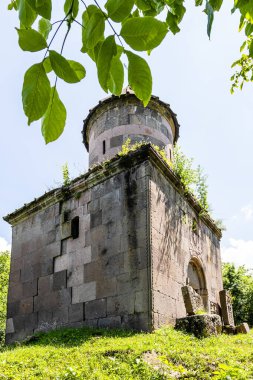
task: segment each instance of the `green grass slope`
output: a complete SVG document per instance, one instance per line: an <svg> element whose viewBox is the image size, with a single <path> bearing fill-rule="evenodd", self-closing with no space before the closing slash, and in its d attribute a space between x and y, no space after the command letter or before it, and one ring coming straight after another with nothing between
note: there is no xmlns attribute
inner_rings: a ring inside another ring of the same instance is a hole
<svg viewBox="0 0 253 380"><path fill-rule="evenodd" d="M175 331L171 328L163 328L151 334L112 330L113 331L85 329L69 329L54 331L47 334L42 334L34 338L29 342L12 347L2 348L0 352L0 379L18 379L26 380L41 379L45 380L50 379L60 380L91 379L107 380L142 379L148 380L165 379L253 379L253 334L232 336L222 335L218 337L207 338L200 340L192 336Z"/></svg>

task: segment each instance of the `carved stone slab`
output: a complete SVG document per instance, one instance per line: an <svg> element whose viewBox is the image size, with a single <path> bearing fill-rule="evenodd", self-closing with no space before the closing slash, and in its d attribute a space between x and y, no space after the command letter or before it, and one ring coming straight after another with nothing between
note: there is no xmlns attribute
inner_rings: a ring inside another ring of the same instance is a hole
<svg viewBox="0 0 253 380"><path fill-rule="evenodd" d="M237 326L236 327L236 331L237 333L241 333L246 334L250 332L250 331L249 327L247 323L243 323Z"/></svg>
<svg viewBox="0 0 253 380"><path fill-rule="evenodd" d="M198 310L203 310L204 308L203 302L201 297L192 287L187 285L181 288L187 315L195 315Z"/></svg>
<svg viewBox="0 0 253 380"><path fill-rule="evenodd" d="M224 325L228 325L233 326L235 325L234 322L233 310L231 297L228 291L227 290L223 290L218 294L220 295L221 309L222 313L222 317Z"/></svg>

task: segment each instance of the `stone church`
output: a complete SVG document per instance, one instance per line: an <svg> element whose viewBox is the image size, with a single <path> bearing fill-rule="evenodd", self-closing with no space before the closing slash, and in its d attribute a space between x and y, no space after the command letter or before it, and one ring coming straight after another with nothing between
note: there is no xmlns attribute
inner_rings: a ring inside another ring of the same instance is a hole
<svg viewBox="0 0 253 380"><path fill-rule="evenodd" d="M146 109L130 90L118 97L112 96L102 101L90 111L84 122L83 133L83 142L89 153L89 171L72 181L70 185L52 190L5 217L6 221L12 225L12 247L7 319L6 342L20 341L38 331L43 331L58 327L82 326L127 328L148 331L166 324L174 324L176 319L186 315L181 289L185 285L190 285L201 296L206 310L216 314L220 304L219 292L222 288L220 245L221 232L209 216L201 214L201 207L191 195L185 195L181 182L150 144L124 156L117 155L126 139L130 138L132 142L143 140L165 148L167 156L171 160L174 145L179 136L179 126L176 116L168 104L153 95Z"/></svg>

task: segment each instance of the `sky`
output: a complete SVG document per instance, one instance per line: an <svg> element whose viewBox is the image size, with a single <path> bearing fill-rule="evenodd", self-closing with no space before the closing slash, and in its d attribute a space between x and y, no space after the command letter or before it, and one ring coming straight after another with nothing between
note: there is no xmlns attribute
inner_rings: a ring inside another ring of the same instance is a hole
<svg viewBox="0 0 253 380"><path fill-rule="evenodd" d="M213 211L213 216L222 220L226 227L221 243L222 260L253 269L253 177L252 152L253 130L252 120L253 102L253 84L246 85L242 91L237 91L234 95L230 94L230 78L233 73L232 62L239 58L239 49L243 40L243 34L238 32L239 14L231 15L229 4L225 4L215 18L210 42L206 33L206 16L200 8L196 8L187 0L187 12L181 25L181 32L175 36L169 33L159 48L155 49L147 60L153 73L153 94L169 104L175 113L181 126L179 143L187 156L193 157L196 165L201 165L208 177L209 198ZM21 93L24 72L34 63L42 61L43 52L34 53L22 52L18 47L17 34L14 28L18 26L17 13L7 11L8 1L0 1L0 33L2 40L2 47L0 64L1 112L0 143L0 250L10 249L11 239L11 228L2 217L62 183L62 166L67 162L72 179L88 170L88 155L82 142L82 123L91 108L95 106L99 100L107 96L99 86L94 65L87 57L80 53L81 43L81 31L78 25L74 26L64 48L64 56L81 62L86 68L87 76L81 83L71 85L58 80L58 91L67 108L68 114L64 133L57 141L46 145L41 135L39 121L28 127L22 108ZM63 37L61 33L57 37L53 48L57 50ZM56 11L54 21L58 20L59 16Z"/></svg>

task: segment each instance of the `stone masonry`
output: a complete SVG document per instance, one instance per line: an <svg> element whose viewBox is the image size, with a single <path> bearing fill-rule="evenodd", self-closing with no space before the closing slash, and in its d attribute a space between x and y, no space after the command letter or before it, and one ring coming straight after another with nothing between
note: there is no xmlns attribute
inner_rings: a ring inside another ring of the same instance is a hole
<svg viewBox="0 0 253 380"><path fill-rule="evenodd" d="M11 266L8 300L6 343L22 340L36 332L63 326L117 327L148 331L168 323L174 324L176 319L186 315L181 289L185 285L190 285L200 295L207 311L211 303L220 306L219 293L222 287L219 241L222 234L207 214L202 216L200 207L190 195L185 196L181 182L150 144L124 157L115 156L109 162L89 169L87 173L75 179L70 186L53 190L4 218L13 226ZM168 133L169 143L173 144L178 136L178 126L171 115L166 118L174 123ZM163 104L156 105L158 109L170 110ZM86 139L90 121L93 126L92 117L86 124ZM152 107L159 101L154 97ZM89 148L89 139L85 142ZM129 99L127 94L122 99ZM131 102L134 95L130 94Z"/></svg>

